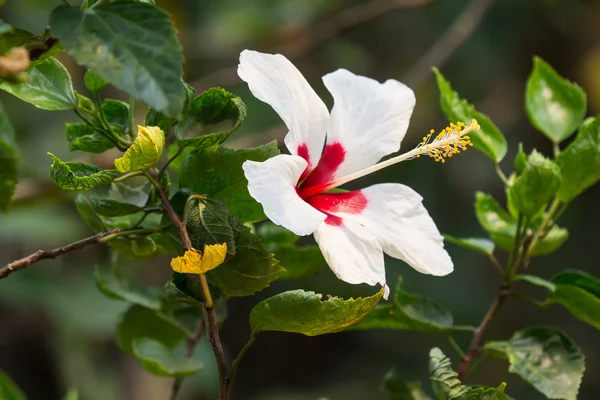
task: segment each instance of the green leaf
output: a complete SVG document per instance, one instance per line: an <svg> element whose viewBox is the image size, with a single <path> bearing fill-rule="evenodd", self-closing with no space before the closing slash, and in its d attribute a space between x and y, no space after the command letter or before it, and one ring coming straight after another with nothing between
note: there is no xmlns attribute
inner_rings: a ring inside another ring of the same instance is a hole
<svg viewBox="0 0 600 400"><path fill-rule="evenodd" d="M314 245L305 246L283 245L275 248L271 250L281 266L285 269L277 279L302 279L314 275L323 269L327 264L319 247Z"/></svg>
<svg viewBox="0 0 600 400"><path fill-rule="evenodd" d="M4 90L20 99L33 105L38 108L52 111L73 109L77 106L78 102L74 92L70 76L67 70L60 62L53 58L48 58L33 67L25 74L27 78L26 82L20 83L16 83L4 80L0 84L0 89Z"/></svg>
<svg viewBox="0 0 600 400"><path fill-rule="evenodd" d="M236 244L234 240L234 233L233 228L229 225L229 221L231 214L226 204L216 196L208 195L204 196L198 196L196 200L193 200L187 215L186 228L195 249L203 249L205 244L218 244L227 243L227 256L235 256L236 252Z"/></svg>
<svg viewBox="0 0 600 400"><path fill-rule="evenodd" d="M245 222L255 222L265 219L262 206L251 197L247 188L248 183L242 169L242 165L246 160L263 161L280 153L277 144L275 141L255 148L233 150L218 146L194 151L186 158L182 166L179 184L180 187L190 189L193 193L212 194L218 196L227 204L231 211Z"/></svg>
<svg viewBox="0 0 600 400"><path fill-rule="evenodd" d="M458 238L448 235L444 235L445 240L446 240L457 245L477 252L485 255L489 255L493 253L495 248L494 244L491 240L484 238Z"/></svg>
<svg viewBox="0 0 600 400"><path fill-rule="evenodd" d="M138 257L148 257L154 255L157 250L157 246L155 241L149 236L144 236L146 237L137 238L131 241L131 248L134 255Z"/></svg>
<svg viewBox="0 0 600 400"><path fill-rule="evenodd" d="M440 90L440 101L443 112L450 121L455 123L459 121L469 124L472 119L476 119L480 126L480 130L469 134L473 145L497 163L504 157L507 151L507 145L506 140L503 135L491 120L483 114L475 110L475 108L465 100L461 99L457 92L453 91L449 82L447 82L437 68L433 68L433 71L436 76L439 90Z"/></svg>
<svg viewBox="0 0 600 400"><path fill-rule="evenodd" d="M557 399L576 400L584 369L584 357L579 348L572 342L570 338L560 331L554 328L544 327L536 327L516 332L509 341L491 342L485 345L485 350L491 350L492 355L503 354L509 361L510 366L509 371L519 375L549 399Z"/></svg>
<svg viewBox="0 0 600 400"><path fill-rule="evenodd" d="M246 107L240 98L220 88L213 88L201 94L192 101L181 122L177 125L176 134L180 146L191 146L195 148L205 148L223 143L228 137L240 127L246 116Z"/></svg>
<svg viewBox="0 0 600 400"><path fill-rule="evenodd" d="M165 142L165 137L163 131L157 127L146 127L138 126L138 135L135 140L122 157L115 160L114 163L117 170L122 173L147 170L155 165L159 161L163 151Z"/></svg>
<svg viewBox="0 0 600 400"><path fill-rule="evenodd" d="M537 256L549 254L555 251L562 246L567 239L569 235L567 230L554 225L546 235L544 235L542 239L538 241L532 250L531 255L533 256Z"/></svg>
<svg viewBox="0 0 600 400"><path fill-rule="evenodd" d="M77 210L84 220L86 224L93 232L97 233L106 231L104 224L94 210L92 206L89 198L80 193L75 199L75 204Z"/></svg>
<svg viewBox="0 0 600 400"><path fill-rule="evenodd" d="M522 274L518 274L520 275L515 275L514 279L516 280L520 280L525 281L537 286L542 287L548 290L553 292L555 289L555 285L551 282L544 279L538 276L532 275Z"/></svg>
<svg viewBox="0 0 600 400"><path fill-rule="evenodd" d="M66 132L67 140L69 143L69 150L73 151L77 150L94 153L101 153L114 147L114 142L105 135L96 129L86 124L76 124L66 123Z"/></svg>
<svg viewBox="0 0 600 400"><path fill-rule="evenodd" d="M0 103L0 212L6 212L9 204L14 193L18 178L18 162L16 148L16 144L14 138L14 132L9 120Z"/></svg>
<svg viewBox="0 0 600 400"><path fill-rule="evenodd" d="M183 326L174 324L166 315L159 311L151 310L138 305L132 305L125 313L117 326L116 335L117 344L124 353L134 355L133 343L136 339L143 338L153 339L170 348L174 347L186 337L188 332L186 332Z"/></svg>
<svg viewBox="0 0 600 400"><path fill-rule="evenodd" d="M37 37L33 34L27 31L20 29L15 29L8 24L4 23L3 26L3 31L0 35L0 55L4 55L6 53L11 49L15 47L22 47L34 41L37 41Z"/></svg>
<svg viewBox="0 0 600 400"><path fill-rule="evenodd" d="M292 232L281 226L275 224L269 221L264 222L257 229L256 234L268 245L293 245L298 240L298 236Z"/></svg>
<svg viewBox="0 0 600 400"><path fill-rule="evenodd" d="M517 224L515 218L508 213L494 200L492 196L477 191L475 206L476 216L482 228L490 234L495 244L506 250L511 250L514 246Z"/></svg>
<svg viewBox="0 0 600 400"><path fill-rule="evenodd" d="M228 223L234 231L235 256L228 259L220 266L208 272L207 277L227 296L248 296L265 288L285 271L271 253L264 248L259 238L250 232L249 228L242 223L236 216L230 215Z"/></svg>
<svg viewBox="0 0 600 400"><path fill-rule="evenodd" d="M438 400L510 400L511 398L504 393L506 385L505 383L500 384L497 388L477 387L464 386L458 378L458 374L451 368L451 360L438 348L433 348L430 352L430 359L429 363L430 377L435 395Z"/></svg>
<svg viewBox="0 0 600 400"><path fill-rule="evenodd" d="M145 126L157 126L161 128L167 134L173 126L174 127L178 122L177 118L170 117L150 107L149 108L146 115L145 122ZM185 115L193 99L195 89L182 80L183 88L184 86L182 114ZM177 149L178 145L173 144Z"/></svg>
<svg viewBox="0 0 600 400"><path fill-rule="evenodd" d="M592 122L582 127L574 141L564 150L560 153L556 160L556 164L559 166L563 180L557 196L562 202L569 202L595 183L600 179L600 118L595 118Z"/></svg>
<svg viewBox="0 0 600 400"><path fill-rule="evenodd" d="M95 278L98 289L110 298L126 301L149 309L160 310L162 305L162 299L160 294L156 289L144 286L130 279L123 277L116 268L109 274L103 274L97 266L95 272Z"/></svg>
<svg viewBox="0 0 600 400"><path fill-rule="evenodd" d="M129 1L119 1L98 6L86 10L66 5L57 7L51 14L50 21L54 35L58 38L70 54L80 63L91 69L104 79L110 82L116 87L145 102L150 106L172 117L177 117L181 110L181 97L183 90L181 82L183 57L181 47L176 37L176 32L166 13L152 5Z"/></svg>
<svg viewBox="0 0 600 400"><path fill-rule="evenodd" d="M129 127L129 105L124 102L112 99L106 99L102 105L102 109L108 121L114 129L112 130L117 130L121 136Z"/></svg>
<svg viewBox="0 0 600 400"><path fill-rule="evenodd" d="M354 329L361 329L384 328L437 332L451 330L453 323L453 317L450 311L445 308L431 298L416 294L410 294L402 289L403 278L399 277L397 283L393 306L389 304L378 305L370 314L354 327Z"/></svg>
<svg viewBox="0 0 600 400"><path fill-rule="evenodd" d="M527 216L534 216L545 207L554 196L558 190L561 184L561 176L559 167L553 162L534 150L529 156L527 162L526 167L521 176L516 179L511 187L511 197L517 209Z"/></svg>
<svg viewBox="0 0 600 400"><path fill-rule="evenodd" d="M147 371L158 376L168 376L180 378L194 374L203 367L202 363L191 358L188 358L183 355L175 355L172 349L165 346L161 343L151 339L141 338L133 340L133 351L136 358Z"/></svg>
<svg viewBox="0 0 600 400"><path fill-rule="evenodd" d="M552 278L552 282L558 285L571 285L579 287L587 291L595 296L600 297L600 279L597 278L583 271L577 270L564 270L559 273Z"/></svg>
<svg viewBox="0 0 600 400"><path fill-rule="evenodd" d="M85 86L90 92L95 94L99 92L104 87L110 83L105 80L97 74L92 71L93 70L88 69L85 74L84 78L84 82Z"/></svg>
<svg viewBox="0 0 600 400"><path fill-rule="evenodd" d="M70 388L63 398L63 400L79 400L79 393L77 389Z"/></svg>
<svg viewBox="0 0 600 400"><path fill-rule="evenodd" d="M383 389L388 395L388 400L431 400L422 390L420 382L405 382L401 379L400 374L396 369L392 369L385 374L382 384Z"/></svg>
<svg viewBox="0 0 600 400"><path fill-rule="evenodd" d="M61 189L66 190L82 191L92 189L98 186L110 184L117 176L117 171L113 170L102 170L101 168L91 165L82 163L64 162L59 159L51 153L47 153L53 158L53 163L51 166L51 176L53 180Z"/></svg>
<svg viewBox="0 0 600 400"><path fill-rule="evenodd" d="M121 202L109 199L105 199L91 198L90 203L93 209L97 214L108 217L115 217L128 215L136 213L143 211L143 208L132 204L126 203Z"/></svg>
<svg viewBox="0 0 600 400"><path fill-rule="evenodd" d="M256 305L250 313L250 325L253 336L262 331L280 331L298 333L310 336L339 332L355 324L371 312L383 295L383 289L369 297L345 300L337 297L322 301L322 295L302 290L296 290L284 292L269 298Z"/></svg>
<svg viewBox="0 0 600 400"><path fill-rule="evenodd" d="M581 271L575 270L567 270L558 274L551 279L556 288L550 294L548 298L548 302L553 303L559 303L568 309L572 315L594 327L600 330L600 279Z"/></svg>
<svg viewBox="0 0 600 400"><path fill-rule="evenodd" d="M516 156L515 157L515 169L518 174L522 174L524 172L527 165L527 156L523 150L523 148L522 143L519 143L518 152Z"/></svg>
<svg viewBox="0 0 600 400"><path fill-rule="evenodd" d="M0 370L0 399L5 400L26 400L26 398L9 376L4 373Z"/></svg>
<svg viewBox="0 0 600 400"><path fill-rule="evenodd" d="M554 142L559 142L569 137L582 123L586 113L587 102L585 93L581 87L564 79L548 64L538 57L534 57L534 66L527 83L525 101L527 114L532 124Z"/></svg>
<svg viewBox="0 0 600 400"><path fill-rule="evenodd" d="M301 279L313 275L321 270L326 264L321 251L318 246L310 245L301 247L293 244L299 239L294 233L280 226L268 222L261 225L257 230L257 236L261 238L268 251L272 252L281 265L286 270L279 277L279 279Z"/></svg>
<svg viewBox="0 0 600 400"><path fill-rule="evenodd" d="M172 280L165 285L165 291L170 298L176 301L198 305L204 304L202 290L196 280L188 278L186 274L175 272L173 272Z"/></svg>

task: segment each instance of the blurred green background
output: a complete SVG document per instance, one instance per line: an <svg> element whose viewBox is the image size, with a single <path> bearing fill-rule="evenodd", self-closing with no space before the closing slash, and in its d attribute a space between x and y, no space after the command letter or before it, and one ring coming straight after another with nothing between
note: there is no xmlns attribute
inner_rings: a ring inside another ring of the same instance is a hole
<svg viewBox="0 0 600 400"><path fill-rule="evenodd" d="M441 129L447 124L440 110L436 85L428 64L418 61L469 7L476 9L455 28L459 35L477 23L477 11L487 11L473 33L461 43L451 42L437 49L436 57L448 50L449 59L435 62L454 88L481 111L489 115L507 137L510 151L501 166L508 175L519 141L528 153L534 147L550 156L551 144L528 124L524 109L524 87L535 54L541 56L564 76L581 84L588 93L589 115L600 114L600 1L566 0L395 0L160 0L156 2L173 16L186 55L185 76L199 92L211 86L222 86L241 96L248 106L249 115L243 127L225 145L243 147L283 139L286 130L270 107L254 99L234 74L240 50L280 51L292 59L329 106L332 102L319 77L340 67L381 80L397 78L416 90L417 104L404 145L411 149L430 128ZM69 387L78 388L83 400L162 400L167 398L172 380L152 376L116 348L113 336L116 323L127 305L101 296L93 281L93 268L109 261L108 249L98 246L51 261L45 261L0 282L0 368L8 373L31 399L59 400ZM381 376L396 366L407 380L422 380L427 390L427 357L430 347L439 346L456 362L457 358L444 336L403 331L375 330L313 337L274 332L262 333L240 366L231 398L244 400L385 399L380 389ZM47 249L91 234L74 209L72 193L61 193L50 180L48 150L63 158L110 167L115 153L96 155L68 152L63 124L77 120L71 112L43 112L2 92L0 98L13 122L21 152L21 180L14 205L8 215L0 215L0 265L41 248ZM418 191L442 232L460 236L483 236L472 211L475 190L487 192L504 202L503 188L489 160L475 149L443 165L423 159L397 165L351 185L359 188L375 182L403 182ZM388 281L392 283L400 273L405 278L405 290L431 295L453 311L456 323L478 325L498 287L498 277L487 258L447 244L456 272L443 279L420 275L399 261L387 259ZM557 306L544 310L510 300L494 322L488 339L507 339L517 329L534 324L560 326L576 341L586 356L586 370L579 399L597 399L600 388L600 335L594 328L577 321ZM592 188L576 199L559 224L570 230L570 239L555 255L535 258L529 271L548 278L560 269L578 268L600 276L597 254L600 188ZM264 298L287 289L300 288L348 297L372 292L372 288L346 285L337 279L327 268L309 280L278 282L256 296L232 300L222 334L228 356L232 359L249 337L248 314L252 306ZM57 0L7 0L0 17L15 27L41 33ZM518 399L536 400L544 398L515 376L507 373L507 363L488 359L468 378L468 382L495 385L506 380L509 394ZM185 381L181 399L213 399L219 382L208 343L201 343L197 351L207 365L198 375ZM161 287L169 276L168 257L145 263L120 260L121 267L134 272L140 281ZM68 55L59 56L71 72L76 89L83 91L83 71ZM464 348L471 336L458 332L457 339ZM106 95L123 99L121 92L107 90ZM143 121L145 110L139 103L137 119Z"/></svg>

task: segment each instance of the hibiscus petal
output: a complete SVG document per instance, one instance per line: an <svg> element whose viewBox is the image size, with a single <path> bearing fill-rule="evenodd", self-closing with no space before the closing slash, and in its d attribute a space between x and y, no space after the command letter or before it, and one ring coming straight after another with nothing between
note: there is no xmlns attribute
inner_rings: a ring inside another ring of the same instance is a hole
<svg viewBox="0 0 600 400"><path fill-rule="evenodd" d="M374 185L359 191L366 200L366 207L358 214L353 210L344 211L343 206L332 212L346 221L350 219L362 224L377 236L385 253L391 256L402 260L421 273L443 276L453 272L453 262L444 248L443 239L434 222L421 202L423 198L412 189L404 185L391 183Z"/></svg>
<svg viewBox="0 0 600 400"><path fill-rule="evenodd" d="M415 103L415 97L413 91L405 85L395 80L388 80L384 83L365 77L356 75L344 69L340 69L323 77L324 84L335 99L327 130L327 143L318 168L309 179L311 186L344 176L375 164L384 156L399 150L401 142L405 135Z"/></svg>
<svg viewBox="0 0 600 400"><path fill-rule="evenodd" d="M376 236L367 229L352 219L329 219L321 224L314 234L316 240L328 264L337 277L346 282L353 284L365 283L371 285L381 284L386 287L384 298L388 298L389 290L385 283L385 271L383 253L381 246Z"/></svg>
<svg viewBox="0 0 600 400"><path fill-rule="evenodd" d="M238 74L242 80L248 83L250 89L254 96L271 106L280 116L290 131L285 138L285 143L290 153L306 158L310 170L318 163L325 141L326 128L329 114L326 106L295 66L286 58L279 54L274 55L261 53L255 51L245 50L241 53Z"/></svg>
<svg viewBox="0 0 600 400"><path fill-rule="evenodd" d="M245 175L248 181L248 188L250 195L262 205L265 213L273 222L286 228L298 235L307 235L313 233L325 219L326 215L313 208L298 196L295 186L307 165L306 161L301 157L289 155L278 155L263 162L247 161L242 165Z"/></svg>

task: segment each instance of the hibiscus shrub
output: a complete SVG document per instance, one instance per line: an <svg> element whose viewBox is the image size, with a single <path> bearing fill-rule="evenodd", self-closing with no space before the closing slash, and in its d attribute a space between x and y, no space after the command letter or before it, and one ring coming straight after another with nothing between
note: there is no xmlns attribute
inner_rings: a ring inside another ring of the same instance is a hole
<svg viewBox="0 0 600 400"><path fill-rule="evenodd" d="M496 314L510 296L544 307L558 303L583 322L600 329L600 280L578 270L562 271L549 281L525 272L534 257L553 253L567 240L568 231L556 223L565 209L600 178L600 118L586 118L586 95L580 87L566 80L537 57L525 93L527 115L534 126L553 142L553 158L519 147L512 174L505 175L499 165L508 151L505 138L492 121L459 96L436 68L441 105L451 124L437 135L428 134L416 148L380 162L381 158L399 151L416 100L411 89L393 79L382 83L341 69L322 78L335 101L331 113L297 69L284 56L242 51L238 72L255 97L271 105L290 130L284 141L289 154L282 154L276 141L253 148L232 149L223 144L243 124L247 111L242 99L218 87L198 94L182 79L182 50L168 16L150 1L86 1L81 6L61 5L52 12L49 29L39 36L2 24L3 61L18 60L2 73L1 89L34 106L49 111L72 110L79 119L65 125L68 149L92 153L115 152L114 169L62 160L50 153L50 175L59 188L77 193L75 207L94 235L55 250L41 251L3 267L0 279L36 262L100 242L117 254L142 261L169 253L173 275L163 288L150 288L132 280L114 265L112 271L97 270L97 288L110 298L131 304L115 330L117 346L152 374L174 378L172 398L176 397L183 378L194 374L203 366L192 354L202 335L209 337L220 375L220 399L226 399L239 363L260 332L270 330L316 335L378 328L436 332L448 337L458 353L453 362L437 348L430 350L430 380L436 399L509 399L503 382L494 387L468 386L461 381L486 356L507 358L511 369L549 398L575 399L584 369L584 355L566 334L553 327L528 327L501 341L485 341L485 335ZM472 146L490 158L507 193L504 208L490 194L476 193L475 213L487 238L459 238L440 234L416 192L396 182L346 192L340 185L400 162L424 156L443 162ZM384 252L423 273L443 276L454 270L444 240L482 254L500 274L498 293L478 328L454 324L451 312L431 298L406 292L400 278L391 291L385 277ZM282 292L257 304L250 313L251 338L232 363L218 334L228 303L263 290L276 280L298 280L314 274L327 264L342 281L377 286L371 296L352 299L330 298L300 289ZM7 212L18 178L15 138L5 113L0 110L0 210ZM385 376L383 387L391 399L431 399L418 384L406 384L394 370ZM54 56L65 51L87 70L84 80L87 93L75 92L69 72ZM512 286L519 280L542 288L547 294L541 301ZM0 374L0 391L15 400L24 398L8 378ZM109 83L129 95L129 103L101 96ZM471 345L463 351L451 335L460 330L472 333ZM144 122L134 120L134 109L142 101L149 106ZM297 246L298 236L314 234L317 245ZM577 131L569 146L560 145Z"/></svg>

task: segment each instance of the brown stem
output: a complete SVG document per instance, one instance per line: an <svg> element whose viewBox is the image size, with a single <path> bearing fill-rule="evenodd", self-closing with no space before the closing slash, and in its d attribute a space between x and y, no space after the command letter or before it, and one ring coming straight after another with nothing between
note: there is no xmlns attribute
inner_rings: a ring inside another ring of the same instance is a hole
<svg viewBox="0 0 600 400"><path fill-rule="evenodd" d="M196 346L204 334L206 329L206 324L202 320L197 330L193 337L192 337L187 340L185 357L190 358L193 354ZM171 390L170 400L175 400L181 388L183 378L176 378L173 383Z"/></svg>
<svg viewBox="0 0 600 400"><path fill-rule="evenodd" d="M227 364L219 334L216 312L212 303L207 301L210 297L210 293L205 292L206 303L203 306L204 313L208 328L209 338L217 364L220 378L220 400L228 400L229 384ZM157 193L163 204L163 208L178 230L182 241L184 250L189 250L193 248L191 241L187 232L185 224L179 217L173 208L164 189L157 180L155 173L149 172L147 175L156 189Z"/></svg>
<svg viewBox="0 0 600 400"><path fill-rule="evenodd" d="M471 364L475 358L479 355L481 343L491 323L495 317L498 311L504 302L507 296L506 288L502 286L498 294L495 298L488 311L481 323L476 329L466 354L461 361L458 368L458 379L463 380L468 372Z"/></svg>
<svg viewBox="0 0 600 400"><path fill-rule="evenodd" d="M118 228L111 231L100 233L64 246L49 251L40 250L28 256L10 263L0 270L0 279L4 279L13 272L22 268L26 268L35 263L45 259L53 259L64 254L86 247L86 246L99 243L101 239L113 234L120 232Z"/></svg>

